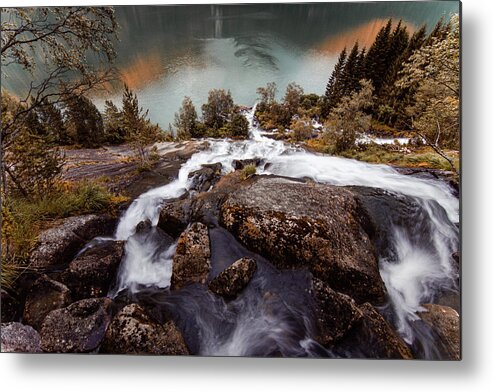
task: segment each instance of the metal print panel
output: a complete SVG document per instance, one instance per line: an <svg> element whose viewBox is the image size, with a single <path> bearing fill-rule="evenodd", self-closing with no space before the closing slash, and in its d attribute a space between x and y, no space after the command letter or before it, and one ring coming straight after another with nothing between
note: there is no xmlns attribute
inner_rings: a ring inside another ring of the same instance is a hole
<svg viewBox="0 0 493 392"><path fill-rule="evenodd" d="M430 2L394 2L8 8L2 9L2 68L1 193L2 199L1 352L277 357L461 360L460 324L460 2L453 1Z"/></svg>

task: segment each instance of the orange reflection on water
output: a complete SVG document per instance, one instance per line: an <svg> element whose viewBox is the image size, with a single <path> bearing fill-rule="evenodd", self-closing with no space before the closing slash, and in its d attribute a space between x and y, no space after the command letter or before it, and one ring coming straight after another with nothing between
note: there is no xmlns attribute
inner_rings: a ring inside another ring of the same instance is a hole
<svg viewBox="0 0 493 392"><path fill-rule="evenodd" d="M152 53L144 56L139 56L128 65L129 66L121 67L119 72L121 81L126 84L132 89L139 89L156 80L161 77L165 70L163 66L161 57L156 53Z"/></svg>
<svg viewBox="0 0 493 392"><path fill-rule="evenodd" d="M374 41L380 29L386 25L389 19L375 19L371 21L335 36L331 36L319 45L318 50L334 55L338 54L345 46L349 51L356 41L359 43L360 48L364 47L369 48ZM406 21L402 21L402 24L407 27L408 32L412 34L417 29L414 25ZM392 28L397 27L398 20L393 20Z"/></svg>

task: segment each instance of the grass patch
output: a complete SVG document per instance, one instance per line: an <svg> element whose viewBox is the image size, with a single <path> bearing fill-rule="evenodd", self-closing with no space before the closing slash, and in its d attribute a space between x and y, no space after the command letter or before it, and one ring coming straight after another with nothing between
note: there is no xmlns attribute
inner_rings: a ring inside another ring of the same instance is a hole
<svg viewBox="0 0 493 392"><path fill-rule="evenodd" d="M111 193L103 185L86 182L75 184L67 182L59 184L54 191L32 200L18 197L2 198L2 256L1 285L10 290L19 274L26 269L30 253L35 245L40 230L47 226L51 220L70 216L101 212L116 212L116 207L127 199Z"/></svg>
<svg viewBox="0 0 493 392"><path fill-rule="evenodd" d="M306 141L306 146L313 151L340 156L370 163L386 164L395 166L406 167L435 169L446 170L448 171L452 169L447 161L436 153L429 147L425 146L421 147L410 147L405 146L408 152L397 151L395 145L380 145L373 143L335 154L333 147L325 143L321 138ZM458 151L446 151L453 158L455 166L459 168L459 155Z"/></svg>
<svg viewBox="0 0 493 392"><path fill-rule="evenodd" d="M243 181L251 177L256 174L256 166L252 164L248 164L250 165L246 165L241 171L241 173L240 177Z"/></svg>

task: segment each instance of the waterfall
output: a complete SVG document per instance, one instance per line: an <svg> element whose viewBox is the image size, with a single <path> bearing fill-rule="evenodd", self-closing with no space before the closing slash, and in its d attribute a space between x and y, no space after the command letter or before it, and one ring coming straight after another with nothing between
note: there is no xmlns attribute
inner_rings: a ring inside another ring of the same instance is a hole
<svg viewBox="0 0 493 392"><path fill-rule="evenodd" d="M405 230L396 223L392 230L393 257L380 257L380 273L388 291L396 328L403 338L411 344L419 337L412 327L421 303L433 300L441 288L446 287L454 291L457 272L450 264L450 255L458 246L458 231L455 225L459 218L459 203L449 187L442 181L402 175L389 166L370 164L342 158L314 154L263 136L254 122L254 108L245 114L250 124L250 139L245 141L211 140L208 150L195 153L180 169L178 177L169 184L148 191L134 201L120 219L115 236L119 240L126 240L125 257L120 268L116 292L126 289L136 292L150 286L169 287L175 243L161 248L154 229L147 233L135 233L137 224L145 219L151 221L153 228L157 225L161 206L166 200L182 196L191 185L187 175L208 163L221 162L224 174L233 170L232 163L235 159L262 158L266 164L257 169L259 174L272 174L300 178L311 178L317 182L336 185L358 185L377 188L412 197L421 207L421 217L414 217L417 228ZM261 269L265 275L260 279L252 281L243 294L229 307L206 291L195 288L186 288L178 294L170 294L162 301L191 323L202 340L197 345L197 352L206 355L261 355L262 349L269 353L273 346L280 347L281 355L331 355L312 340L312 328L302 304L297 308L281 298L260 298L258 287L267 281L274 286L281 275L270 276L265 264ZM419 232L419 219L428 226L427 232ZM293 279L287 272L283 279Z"/></svg>

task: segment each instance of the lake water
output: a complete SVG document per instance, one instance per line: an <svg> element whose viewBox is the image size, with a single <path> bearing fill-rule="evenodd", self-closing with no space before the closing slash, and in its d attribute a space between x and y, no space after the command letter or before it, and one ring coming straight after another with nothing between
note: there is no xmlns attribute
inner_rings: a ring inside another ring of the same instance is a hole
<svg viewBox="0 0 493 392"><path fill-rule="evenodd" d="M378 31L390 16L397 22L401 18L411 31L425 23L430 29L442 15L458 12L458 1L436 1L430 2L325 3L311 4L196 5L190 6L116 6L117 19L121 27L117 64L123 80L137 91L141 105L148 109L152 120L167 128L185 95L190 96L200 112L200 106L207 98L208 91L213 88L230 89L236 104L252 105L257 97L256 88L272 81L278 84L280 98L288 82L295 81L308 92L322 93L341 49L345 46L351 47L356 40L362 45L370 45ZM7 70L7 75L2 75L3 86L15 92L27 84L26 78ZM120 101L121 91L115 89L97 100L98 106L102 107L105 97Z"/></svg>

